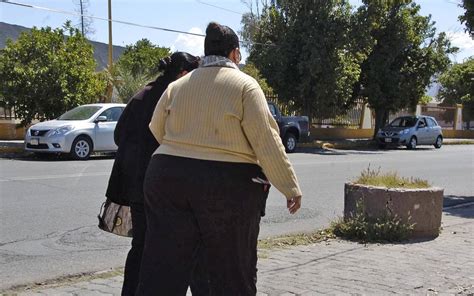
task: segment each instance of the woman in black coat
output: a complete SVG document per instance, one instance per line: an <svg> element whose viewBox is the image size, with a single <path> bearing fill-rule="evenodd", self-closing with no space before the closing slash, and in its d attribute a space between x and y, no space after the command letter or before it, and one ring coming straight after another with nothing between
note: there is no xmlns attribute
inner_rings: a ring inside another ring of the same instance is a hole
<svg viewBox="0 0 474 296"><path fill-rule="evenodd" d="M128 254L125 266L124 281L121 295L134 295L138 282L146 231L146 222L144 210L144 201L143 184L146 170L151 156L159 145L155 138L150 131L148 127L156 105L162 94L170 83L198 67L199 63L199 58L183 52L177 52L168 57L160 60L159 68L163 74L131 98L117 123L114 134L114 140L118 148L107 190L106 195L113 202L131 207L131 211L133 231L132 247Z"/></svg>

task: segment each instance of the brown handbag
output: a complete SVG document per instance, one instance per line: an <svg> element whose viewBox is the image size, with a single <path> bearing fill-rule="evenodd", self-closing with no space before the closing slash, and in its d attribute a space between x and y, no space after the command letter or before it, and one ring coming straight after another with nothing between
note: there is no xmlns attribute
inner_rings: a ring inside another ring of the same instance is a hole
<svg viewBox="0 0 474 296"><path fill-rule="evenodd" d="M103 230L120 236L131 237L133 236L132 225L132 219L131 214L130 207L117 204L113 202L108 198L102 205L98 216L99 222L98 227Z"/></svg>

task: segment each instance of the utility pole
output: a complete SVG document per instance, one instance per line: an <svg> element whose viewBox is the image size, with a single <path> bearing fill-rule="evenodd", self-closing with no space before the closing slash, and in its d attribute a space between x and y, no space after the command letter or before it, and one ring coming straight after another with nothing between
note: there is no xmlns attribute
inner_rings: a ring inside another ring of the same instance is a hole
<svg viewBox="0 0 474 296"><path fill-rule="evenodd" d="M113 73L112 72L113 64L113 57L112 59L113 54L112 35L112 15L111 0L108 0L108 24L109 34L108 55L108 66L109 74ZM106 100L107 102L111 102L112 98L113 88L111 78L108 83L107 90L107 96Z"/></svg>
<svg viewBox="0 0 474 296"><path fill-rule="evenodd" d="M83 2L84 1L80 0L80 5L81 21L81 31L83 36L85 37L84 26L84 15Z"/></svg>

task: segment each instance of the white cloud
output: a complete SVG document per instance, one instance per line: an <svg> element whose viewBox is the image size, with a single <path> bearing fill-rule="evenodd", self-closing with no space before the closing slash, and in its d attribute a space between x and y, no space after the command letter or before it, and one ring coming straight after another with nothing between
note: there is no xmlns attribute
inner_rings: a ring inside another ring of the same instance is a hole
<svg viewBox="0 0 474 296"><path fill-rule="evenodd" d="M176 39L171 47L171 51L182 51L187 52L194 55L201 56L204 54L204 37L196 36L192 35L188 35L180 33ZM187 32L199 34L204 34L200 28L194 27Z"/></svg>
<svg viewBox="0 0 474 296"><path fill-rule="evenodd" d="M464 32L447 32L447 35L451 42L452 46L458 47L460 50L458 54L456 54L457 59L461 60L467 57L472 56L474 55L474 39L471 38L468 33Z"/></svg>
<svg viewBox="0 0 474 296"><path fill-rule="evenodd" d="M474 40L470 37L468 33L464 32L448 32L447 35L448 37L451 41L453 45L460 48L460 49L467 50L474 50Z"/></svg>

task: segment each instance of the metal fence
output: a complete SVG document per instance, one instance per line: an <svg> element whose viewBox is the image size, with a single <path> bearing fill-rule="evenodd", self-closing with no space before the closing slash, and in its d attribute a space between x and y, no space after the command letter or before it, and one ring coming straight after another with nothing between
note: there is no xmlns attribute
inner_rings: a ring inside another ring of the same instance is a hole
<svg viewBox="0 0 474 296"><path fill-rule="evenodd" d="M0 105L0 120L21 120L24 118L21 118L17 115L15 111L15 107L8 107L4 105ZM44 115L35 114L36 115L32 118L35 120L42 121L46 120Z"/></svg>
<svg viewBox="0 0 474 296"><path fill-rule="evenodd" d="M286 116L290 116L301 115L301 110L293 105L288 103L283 103L279 100L277 95L272 93L266 93L265 95L267 100L277 105L281 113Z"/></svg>
<svg viewBox="0 0 474 296"><path fill-rule="evenodd" d="M357 101L355 105L342 114L334 116L330 116L326 117L318 116L312 119L312 124L324 128L339 127L354 128L358 128L360 124L363 111L365 105L363 101ZM334 108L333 112L329 112L329 114L335 114L339 111Z"/></svg>
<svg viewBox="0 0 474 296"><path fill-rule="evenodd" d="M444 129L454 129L455 127L455 119L456 107L442 106L432 106L426 105L428 106L421 106L421 114L423 115L430 116L434 117L440 126Z"/></svg>
<svg viewBox="0 0 474 296"><path fill-rule="evenodd" d="M14 120L18 119L16 116L14 111L13 108L7 108L3 106L0 106L0 120Z"/></svg>
<svg viewBox="0 0 474 296"><path fill-rule="evenodd" d="M364 101L357 101L357 103L343 114L338 116L316 117L312 119L312 123L314 126L326 128L337 127L354 128L358 128L360 124L364 106ZM423 105L421 108L421 114L434 117L443 129L454 129L455 123L455 119L456 107L433 105ZM284 115L292 116L297 115L308 115L306 114L302 114L300 110L293 105L280 102L277 95L273 94L266 94L267 100L276 104ZM2 105L0 101L0 120L21 120L15 112L15 108ZM414 115L415 111L411 109L407 108L389 115L389 122L400 116ZM469 121L463 120L463 130L474 129L474 121ZM44 120L44 117L36 114L35 119L38 120ZM373 110L372 111L372 127L375 126Z"/></svg>
<svg viewBox="0 0 474 296"><path fill-rule="evenodd" d="M467 121L463 121L463 130L474 130L474 121L470 121L471 120Z"/></svg>
<svg viewBox="0 0 474 296"><path fill-rule="evenodd" d="M343 114L335 116L321 117L316 117L312 118L312 126L325 127L323 128L337 127L358 128L361 120L362 112L364 105L363 101L358 101L353 107L348 110ZM278 96L274 94L269 94L265 94L268 101L275 103L279 108L282 113L287 116L304 115L309 115L307 114L303 114L301 110L293 105L279 101ZM334 110L328 112L328 114L335 114L339 111L335 107Z"/></svg>

